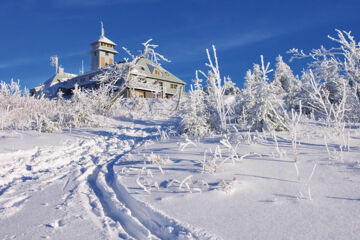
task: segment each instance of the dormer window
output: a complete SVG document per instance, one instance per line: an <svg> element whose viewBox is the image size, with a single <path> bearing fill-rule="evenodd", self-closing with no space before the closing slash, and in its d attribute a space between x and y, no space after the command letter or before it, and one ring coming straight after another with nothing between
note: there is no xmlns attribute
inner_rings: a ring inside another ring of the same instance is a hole
<svg viewBox="0 0 360 240"><path fill-rule="evenodd" d="M154 72L155 75L160 76L160 71L157 69L155 69Z"/></svg>

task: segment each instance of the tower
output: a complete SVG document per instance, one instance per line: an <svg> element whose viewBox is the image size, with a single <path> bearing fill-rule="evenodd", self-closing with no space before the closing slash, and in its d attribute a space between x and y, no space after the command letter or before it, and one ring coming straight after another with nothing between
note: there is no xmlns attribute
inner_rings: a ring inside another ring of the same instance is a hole
<svg viewBox="0 0 360 240"><path fill-rule="evenodd" d="M99 39L91 44L92 48L92 49L90 53L92 57L91 70L94 71L105 66L114 64L114 55L118 53L114 48L116 44L104 36L104 29L102 21L101 24L101 35Z"/></svg>

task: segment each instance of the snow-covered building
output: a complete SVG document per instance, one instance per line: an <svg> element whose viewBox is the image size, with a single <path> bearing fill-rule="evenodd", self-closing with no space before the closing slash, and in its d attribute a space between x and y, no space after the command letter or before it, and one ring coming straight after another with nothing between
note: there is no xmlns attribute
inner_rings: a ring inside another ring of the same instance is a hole
<svg viewBox="0 0 360 240"><path fill-rule="evenodd" d="M118 85L121 86L121 83L126 82L127 90L122 92L125 97L137 97L150 98L155 97L166 98L170 98L178 92L185 92L185 82L181 80L145 56L138 57L134 64L129 64L123 61L115 63L114 56L118 53L115 49L116 44L105 36L103 26L101 23L101 34L98 40L90 44L92 48L90 52L91 58L91 71L80 75L77 75L64 72L64 68L59 67L55 75L38 87L31 89L31 95L43 95L50 98L56 97L60 90L66 96L72 95L72 91L75 87L75 84L82 88L96 89L101 84L98 77L115 64L118 66L119 71L127 71L119 75L118 79L116 79Z"/></svg>

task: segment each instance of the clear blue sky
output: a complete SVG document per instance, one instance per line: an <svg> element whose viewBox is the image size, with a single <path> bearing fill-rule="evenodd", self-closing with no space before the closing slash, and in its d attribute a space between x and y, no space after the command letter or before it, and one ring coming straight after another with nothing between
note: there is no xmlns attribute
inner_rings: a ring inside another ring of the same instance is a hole
<svg viewBox="0 0 360 240"><path fill-rule="evenodd" d="M280 54L288 61L287 50L294 47L308 51L321 45L329 47L334 44L327 38L328 34L335 35L334 29L351 30L357 39L360 40L360 0L350 1L346 0L338 1L296 0L278 1L240 1L184 0L180 1L164 0L13 0L0 2L0 81L20 80L21 85L30 88L39 85L50 77L55 71L49 64L49 56L58 55L60 64L64 67L66 72L78 73L83 59L85 64L85 70L89 70L90 62L90 44L100 36L100 21L104 22L106 36L117 44L117 50L121 53L116 56L116 62L127 56L120 47L125 46L133 52L142 49L141 43L152 37L159 46L158 51L173 61L162 65L168 70L188 83L192 80L196 69L205 70L206 55L204 50L213 44L217 47L221 73L225 76L229 75L238 86L242 86L246 70L252 67L253 63L259 63L261 54L274 65L276 56ZM290 64L298 75L304 63L297 62Z"/></svg>

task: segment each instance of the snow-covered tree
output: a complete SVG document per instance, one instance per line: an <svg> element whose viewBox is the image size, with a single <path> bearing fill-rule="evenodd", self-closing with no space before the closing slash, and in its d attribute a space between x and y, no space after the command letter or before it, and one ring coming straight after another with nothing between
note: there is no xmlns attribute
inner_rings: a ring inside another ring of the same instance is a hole
<svg viewBox="0 0 360 240"><path fill-rule="evenodd" d="M201 84L202 80L198 78L198 74L196 74L196 78L194 81L194 85L191 85L191 89L188 95L188 101L186 101L182 114L182 120L178 129L180 134L184 133L195 136L202 136L206 134L210 131L210 125L209 112L205 103L205 92L204 92Z"/></svg>
<svg viewBox="0 0 360 240"><path fill-rule="evenodd" d="M300 90L300 86L301 84L299 79L293 75L293 73L289 65L284 62L282 56L279 55L276 59L276 68L274 74L274 78L271 83L274 90L277 94L282 96L284 99L285 108L288 110L292 109L290 108L295 108L295 96L298 92Z"/></svg>
<svg viewBox="0 0 360 240"><path fill-rule="evenodd" d="M201 72L206 78L207 87L206 85L207 92L206 99L207 108L209 109L211 125L212 129L219 131L226 131L227 124L226 119L226 109L224 99L225 87L224 87L226 79L222 80L220 73L218 61L214 44L213 47L214 63L208 49L206 50L208 58L209 63L205 64L210 68L207 75Z"/></svg>
<svg viewBox="0 0 360 240"><path fill-rule="evenodd" d="M236 84L232 81L230 77L228 77L225 82L224 91L224 95L236 95L240 94L240 90L237 86L236 88Z"/></svg>
<svg viewBox="0 0 360 240"><path fill-rule="evenodd" d="M358 108L354 106L359 106L360 102L360 43L356 42L350 32L336 30L338 37L327 36L332 40L338 43L338 47L327 49L322 46L320 49L315 49L306 55L302 50L294 49L288 51L293 54L292 59L299 58L311 58L312 60L308 68L303 76L304 85L301 92L306 93L304 97L304 107L312 111L329 122L335 121L336 122L346 120L358 121L360 117Z"/></svg>
<svg viewBox="0 0 360 240"><path fill-rule="evenodd" d="M268 75L273 69L269 69L270 63L265 66L262 55L261 57L261 66L257 64L254 64L253 71L249 70L246 75L246 79L245 86L241 93L243 102L237 108L241 110L242 120L246 121L248 127L254 130L284 130L284 125L280 122L285 120L282 114L283 110L283 100L281 96L273 85L269 83L269 79Z"/></svg>

